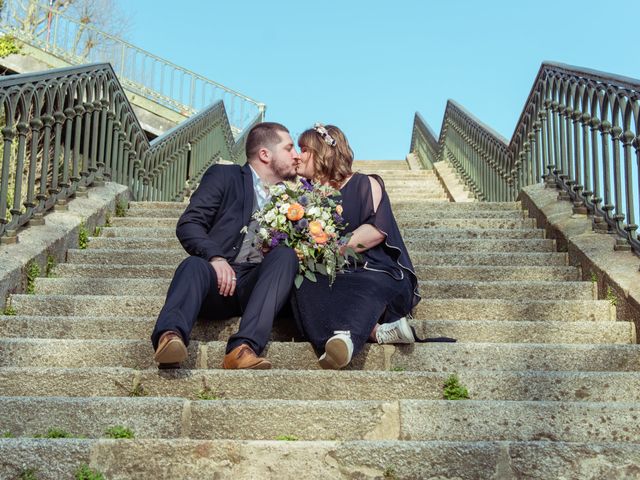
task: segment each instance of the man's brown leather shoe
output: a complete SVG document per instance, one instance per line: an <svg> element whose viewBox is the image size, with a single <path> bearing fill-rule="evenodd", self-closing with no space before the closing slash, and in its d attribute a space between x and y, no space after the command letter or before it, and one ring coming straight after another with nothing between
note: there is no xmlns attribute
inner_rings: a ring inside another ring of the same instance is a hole
<svg viewBox="0 0 640 480"><path fill-rule="evenodd" d="M186 360L188 354L187 349L181 337L177 332L172 331L168 331L163 333L159 340L158 346L153 359L160 364L178 364ZM167 368L176 368L176 366Z"/></svg>
<svg viewBox="0 0 640 480"><path fill-rule="evenodd" d="M241 344L225 355L223 362L223 369L271 369L272 365L270 361L265 358L258 357L252 349L252 348L245 344Z"/></svg>

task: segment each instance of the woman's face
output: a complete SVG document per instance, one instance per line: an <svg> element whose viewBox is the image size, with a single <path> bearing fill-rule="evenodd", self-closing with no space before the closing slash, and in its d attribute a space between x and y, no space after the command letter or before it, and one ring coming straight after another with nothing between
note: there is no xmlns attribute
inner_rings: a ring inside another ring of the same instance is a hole
<svg viewBox="0 0 640 480"><path fill-rule="evenodd" d="M300 159L296 167L296 173L300 176L310 179L314 179L314 160L312 151L306 147L301 145L300 148Z"/></svg>

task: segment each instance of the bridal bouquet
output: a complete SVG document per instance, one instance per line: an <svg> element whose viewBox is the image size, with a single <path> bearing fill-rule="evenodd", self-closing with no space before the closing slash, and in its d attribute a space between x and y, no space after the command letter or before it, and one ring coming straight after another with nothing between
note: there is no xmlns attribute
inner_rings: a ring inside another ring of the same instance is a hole
<svg viewBox="0 0 640 480"><path fill-rule="evenodd" d="M316 273L328 276L332 285L336 274L347 262L349 256L355 256L354 249L340 249L348 242L348 237L341 237L340 233L346 225L342 216L342 206L337 199L339 192L331 187L313 183L301 178L298 182L285 182L270 187L271 200L259 211L254 214L254 218L259 222L259 228L256 238L262 248L274 248L279 245L285 245L294 249L299 259L299 270L294 283L298 289L304 278L316 282Z"/></svg>

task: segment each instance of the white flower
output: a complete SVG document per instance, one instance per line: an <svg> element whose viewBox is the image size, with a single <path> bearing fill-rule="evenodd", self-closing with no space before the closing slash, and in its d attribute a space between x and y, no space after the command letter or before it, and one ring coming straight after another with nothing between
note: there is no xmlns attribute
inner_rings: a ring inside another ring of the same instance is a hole
<svg viewBox="0 0 640 480"><path fill-rule="evenodd" d="M330 219L331 217L330 213L325 211L321 213L321 219L326 221Z"/></svg>
<svg viewBox="0 0 640 480"><path fill-rule="evenodd" d="M321 211L319 207L313 206L307 210L307 215L313 218L318 217L321 213Z"/></svg>
<svg viewBox="0 0 640 480"><path fill-rule="evenodd" d="M248 226L244 226L240 231L240 233L245 234L248 232Z"/></svg>
<svg viewBox="0 0 640 480"><path fill-rule="evenodd" d="M323 228L325 228L325 232L329 234L331 234L335 233L335 227L332 225L327 225L327 226Z"/></svg>
<svg viewBox="0 0 640 480"><path fill-rule="evenodd" d="M276 218L277 213L276 210L272 209L265 213L264 218L264 219L267 223L272 224L272 223Z"/></svg>
<svg viewBox="0 0 640 480"><path fill-rule="evenodd" d="M281 214L279 215L277 215L277 224L281 226L286 224L287 220L285 215Z"/></svg>
<svg viewBox="0 0 640 480"><path fill-rule="evenodd" d="M279 196L284 194L287 188L283 185L272 185L269 189L270 192L272 196Z"/></svg>
<svg viewBox="0 0 640 480"><path fill-rule="evenodd" d="M264 228L260 228L258 232L258 236L263 239L266 239L268 236L268 231Z"/></svg>
<svg viewBox="0 0 640 480"><path fill-rule="evenodd" d="M281 214L285 214L287 213L290 206L290 204L288 203L284 203L279 207L279 211Z"/></svg>

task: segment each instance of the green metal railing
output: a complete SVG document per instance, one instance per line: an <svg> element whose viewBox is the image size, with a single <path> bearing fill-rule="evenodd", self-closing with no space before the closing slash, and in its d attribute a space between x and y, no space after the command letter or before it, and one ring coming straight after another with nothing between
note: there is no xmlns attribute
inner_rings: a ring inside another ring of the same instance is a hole
<svg viewBox="0 0 640 480"><path fill-rule="evenodd" d="M0 101L3 124L2 132L3 149L0 170L0 237L15 236L17 229L30 221L34 222L56 205L64 205L69 197L105 180L111 180L128 186L135 200L180 200L187 188L192 187L209 165L222 158L238 163L244 161L244 136L235 143L222 100L215 103L150 143L138 122L112 67L108 63L73 67L39 73L8 76L0 79Z"/></svg>
<svg viewBox="0 0 640 480"><path fill-rule="evenodd" d="M111 63L123 86L128 90L184 115L189 116L218 101L223 100L235 136L240 135L242 131L264 117L265 105L222 85L143 50L121 39L71 17L38 2L21 2L17 0L6 0L3 7L1 29L28 44L41 49L64 60L73 66L94 63ZM41 19L48 19L43 26L36 22Z"/></svg>
<svg viewBox="0 0 640 480"><path fill-rule="evenodd" d="M640 254L640 242L637 237L639 203L640 139L640 81L591 70L555 63L544 62L541 66L510 142L491 130L453 101L448 101L438 142L437 160L448 160L479 199L493 201L514 201L522 187L540 182L544 178L557 184L573 202L577 210L591 213L597 226L606 228L620 235ZM414 123L411 150L424 162L434 160L423 152L433 148L432 141L421 140L421 132L425 131L424 121L417 115Z"/></svg>

